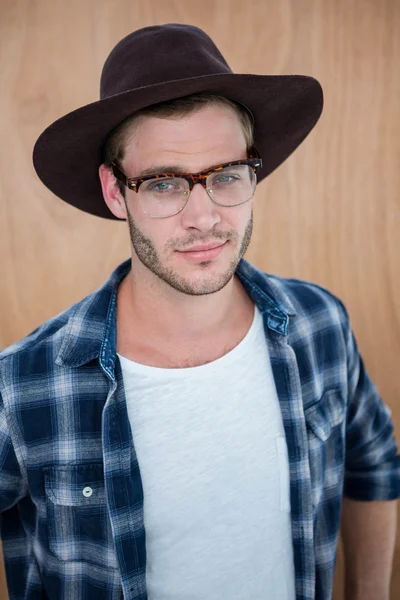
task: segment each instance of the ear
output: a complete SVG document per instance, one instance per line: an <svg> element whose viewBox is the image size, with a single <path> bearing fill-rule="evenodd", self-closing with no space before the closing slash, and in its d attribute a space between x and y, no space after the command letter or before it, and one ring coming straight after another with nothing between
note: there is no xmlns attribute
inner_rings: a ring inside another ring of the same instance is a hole
<svg viewBox="0 0 400 600"><path fill-rule="evenodd" d="M126 205L118 186L114 175L110 167L106 167L105 164L101 164L99 168L99 176L103 194L104 200L112 213L117 217L123 219L127 219Z"/></svg>

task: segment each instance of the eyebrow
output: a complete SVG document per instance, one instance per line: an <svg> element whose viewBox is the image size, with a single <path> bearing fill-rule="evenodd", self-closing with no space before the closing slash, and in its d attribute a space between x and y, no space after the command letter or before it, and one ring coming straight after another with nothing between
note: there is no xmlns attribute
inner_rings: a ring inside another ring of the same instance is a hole
<svg viewBox="0 0 400 600"><path fill-rule="evenodd" d="M141 172L137 177L138 178L145 177L149 175L154 175L162 173L176 172L183 173L189 173L184 167L175 165L162 165L160 166L153 166Z"/></svg>
<svg viewBox="0 0 400 600"><path fill-rule="evenodd" d="M190 173L185 167L178 165L162 165L158 166L152 166L146 169L134 178L139 178L146 177L150 175L155 175L165 173ZM219 166L219 165L213 165L199 171L200 173L205 172ZM230 162L235 162L235 160L231 161L227 161L227 163L219 163L222 164L226 164Z"/></svg>

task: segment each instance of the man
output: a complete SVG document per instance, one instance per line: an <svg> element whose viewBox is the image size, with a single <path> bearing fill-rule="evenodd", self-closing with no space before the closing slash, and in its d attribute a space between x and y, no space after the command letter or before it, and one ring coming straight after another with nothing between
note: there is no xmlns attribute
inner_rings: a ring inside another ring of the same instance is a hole
<svg viewBox="0 0 400 600"><path fill-rule="evenodd" d="M142 29L124 38L113 50L103 68L100 101L73 112L50 126L35 143L34 162L39 176L52 191L78 208L100 216L127 220L133 257L118 267L103 287L0 354L1 408L0 463L2 534L10 598L167 600L206 599L328 600L331 596L336 547L342 507L347 571L347 599L388 599L396 527L395 500L399 495L399 463L390 414L365 370L342 302L316 284L264 274L243 259L251 237L255 185L290 155L317 122L323 105L320 85L309 77L234 75L209 37L195 26L167 25Z"/></svg>

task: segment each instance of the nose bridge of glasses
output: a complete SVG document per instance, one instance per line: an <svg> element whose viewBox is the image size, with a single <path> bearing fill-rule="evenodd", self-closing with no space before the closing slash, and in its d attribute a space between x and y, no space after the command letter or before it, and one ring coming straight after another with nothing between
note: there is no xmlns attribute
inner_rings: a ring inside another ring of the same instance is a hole
<svg viewBox="0 0 400 600"><path fill-rule="evenodd" d="M200 184L205 189L207 189L206 183L208 174L198 173L194 174L189 174L184 178L188 181L190 189L191 192L195 184Z"/></svg>

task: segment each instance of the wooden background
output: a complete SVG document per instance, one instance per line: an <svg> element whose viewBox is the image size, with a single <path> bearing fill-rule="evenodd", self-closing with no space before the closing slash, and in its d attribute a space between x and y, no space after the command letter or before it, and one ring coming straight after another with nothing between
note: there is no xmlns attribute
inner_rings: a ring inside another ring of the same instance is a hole
<svg viewBox="0 0 400 600"><path fill-rule="evenodd" d="M320 123L292 158L260 185L255 211L255 232L246 257L259 268L272 273L306 279L322 284L341 297L349 309L359 345L370 373L393 412L397 434L400 430L400 383L398 362L400 354L400 293L398 257L400 222L399 194L400 184L400 0L391 0L137 0L0 0L0 246L1 260L0 321L0 347L5 347L97 288L120 262L130 255L126 225L89 216L56 199L36 178L31 161L32 147L37 136L51 122L67 112L98 98L99 76L105 58L115 43L132 30L148 25L169 22L183 22L198 25L212 36L235 72L270 74L299 73L313 75L321 81L325 94L325 108ZM400 536L398 538L392 598L400 598ZM334 599L341 599L342 563L339 557ZM0 598L7 598L4 582L0 582Z"/></svg>

